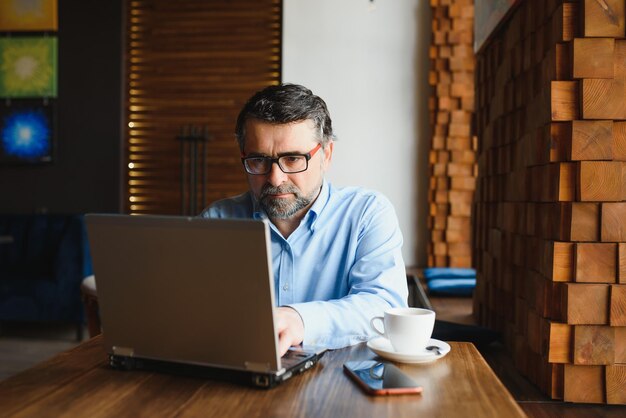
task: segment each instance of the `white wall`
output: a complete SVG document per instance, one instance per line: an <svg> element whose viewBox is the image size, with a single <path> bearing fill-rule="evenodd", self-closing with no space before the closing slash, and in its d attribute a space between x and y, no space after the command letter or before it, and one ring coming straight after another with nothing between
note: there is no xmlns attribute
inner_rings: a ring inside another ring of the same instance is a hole
<svg viewBox="0 0 626 418"><path fill-rule="evenodd" d="M394 204L405 240L403 252L407 265L425 265L426 226L429 134L427 101L429 92L427 83L428 61L428 46L430 42L430 8L426 0L299 0L284 0L283 31L283 81L303 84L325 100L329 108L338 140L335 145L334 159L327 178L337 186L358 185L382 191Z"/></svg>

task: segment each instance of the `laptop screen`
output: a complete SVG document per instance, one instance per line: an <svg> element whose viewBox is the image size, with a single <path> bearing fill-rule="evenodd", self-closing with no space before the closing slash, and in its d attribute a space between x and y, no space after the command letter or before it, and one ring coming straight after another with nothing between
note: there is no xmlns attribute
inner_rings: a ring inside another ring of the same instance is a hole
<svg viewBox="0 0 626 418"><path fill-rule="evenodd" d="M274 299L268 224L264 221L156 216L99 215L86 215L101 316L104 340L109 353L153 359L254 371L275 371L281 368L273 319Z"/></svg>

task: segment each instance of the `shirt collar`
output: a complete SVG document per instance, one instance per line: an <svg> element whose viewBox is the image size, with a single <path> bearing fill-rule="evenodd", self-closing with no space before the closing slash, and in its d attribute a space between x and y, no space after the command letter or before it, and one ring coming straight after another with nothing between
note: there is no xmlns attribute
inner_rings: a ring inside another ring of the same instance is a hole
<svg viewBox="0 0 626 418"><path fill-rule="evenodd" d="M330 196L329 185L325 179L323 179L322 186L319 194L315 201L305 216L302 222L308 224L309 229L313 231L319 215L328 202ZM252 214L254 219L268 219L267 215L260 206L259 202L250 192L252 203Z"/></svg>
<svg viewBox="0 0 626 418"><path fill-rule="evenodd" d="M328 202L330 194L329 190L329 186L326 180L327 179L323 179L322 186L319 194L317 198L309 210L306 217L310 219L308 220L309 230L314 231L317 220L320 214Z"/></svg>
<svg viewBox="0 0 626 418"><path fill-rule="evenodd" d="M249 193L251 198L252 204L252 213L253 219L268 219L268 217L260 206L258 199L254 196L252 192L250 191Z"/></svg>

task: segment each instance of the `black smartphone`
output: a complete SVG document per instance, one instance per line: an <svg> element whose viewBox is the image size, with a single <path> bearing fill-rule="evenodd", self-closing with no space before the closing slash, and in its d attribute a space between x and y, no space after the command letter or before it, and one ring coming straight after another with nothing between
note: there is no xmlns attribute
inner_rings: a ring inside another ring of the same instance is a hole
<svg viewBox="0 0 626 418"><path fill-rule="evenodd" d="M349 361L344 364L344 372L352 378L370 395L418 394L422 392L422 387L419 385L396 366L391 363L374 360L364 360L362 361Z"/></svg>

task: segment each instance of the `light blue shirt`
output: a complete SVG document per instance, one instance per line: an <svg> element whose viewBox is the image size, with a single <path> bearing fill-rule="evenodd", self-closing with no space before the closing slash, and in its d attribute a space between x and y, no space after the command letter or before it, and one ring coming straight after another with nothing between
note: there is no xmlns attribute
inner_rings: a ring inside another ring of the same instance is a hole
<svg viewBox="0 0 626 418"><path fill-rule="evenodd" d="M278 306L290 306L298 312L303 320L305 333L303 344L339 348L365 341L376 334L370 329L370 318L381 315L389 307L406 307L408 294L405 267L401 253L402 237L395 212L390 202L379 193L359 188L336 188L324 180L320 194L295 231L286 240L270 221L273 271L275 283L275 298ZM211 218L241 218L268 219L252 194L248 192L236 197L217 201L204 211L201 216Z"/></svg>

